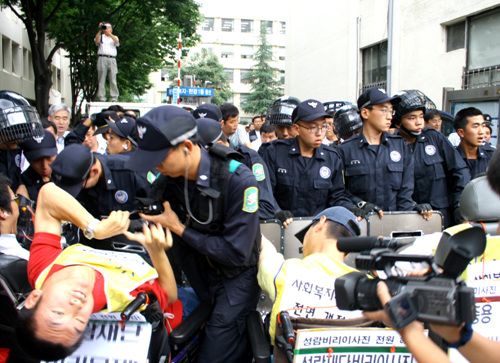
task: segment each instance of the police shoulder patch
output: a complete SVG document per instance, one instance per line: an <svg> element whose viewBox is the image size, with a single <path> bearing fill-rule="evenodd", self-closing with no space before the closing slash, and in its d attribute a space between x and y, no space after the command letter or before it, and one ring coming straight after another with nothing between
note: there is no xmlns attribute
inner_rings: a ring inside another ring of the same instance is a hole
<svg viewBox="0 0 500 363"><path fill-rule="evenodd" d="M147 179L150 184L151 184L155 181L157 177L156 176L153 172L149 171L147 175Z"/></svg>
<svg viewBox="0 0 500 363"><path fill-rule="evenodd" d="M244 193L243 202L243 206L242 210L245 212L249 213L253 213L257 211L258 209L258 188L256 187L250 187L246 189L245 189Z"/></svg>
<svg viewBox="0 0 500 363"><path fill-rule="evenodd" d="M263 165L259 163L257 163L252 166L252 171L257 181L260 181L265 180L266 177Z"/></svg>

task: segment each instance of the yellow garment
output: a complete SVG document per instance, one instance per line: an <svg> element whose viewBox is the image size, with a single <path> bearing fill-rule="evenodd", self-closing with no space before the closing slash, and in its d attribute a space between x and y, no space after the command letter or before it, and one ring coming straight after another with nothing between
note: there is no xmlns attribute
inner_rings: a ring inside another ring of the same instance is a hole
<svg viewBox="0 0 500 363"><path fill-rule="evenodd" d="M330 314L329 319L337 319L339 315L345 318L353 318L362 316L359 311L341 311L331 307L337 305L334 296L334 284L335 278L356 270L325 254L320 253L311 255L303 259L289 259L285 261L280 253L276 253L265 258L260 264L258 274L258 282L262 289L266 291L274 302L271 316L269 333L273 344L276 327L276 317L279 311L297 308L297 300L303 300L304 292L311 291L307 293L312 297L318 293L314 307L330 307L329 311L338 312L338 316L333 318ZM327 318L323 315L318 317L318 308L315 315L307 314L307 307L312 307L308 301L303 304L304 308L296 311L290 310L290 316L294 317L294 312L301 313L303 317Z"/></svg>
<svg viewBox="0 0 500 363"><path fill-rule="evenodd" d="M106 297L108 312L118 311L122 311L128 303L134 299L129 293L148 281L153 282L158 276L157 271L143 260L140 256L134 254L94 249L80 244L76 244L63 250L61 254L41 273L36 282L36 289L40 289L54 264L66 266L79 265L86 265L100 272L104 278L104 286Z"/></svg>

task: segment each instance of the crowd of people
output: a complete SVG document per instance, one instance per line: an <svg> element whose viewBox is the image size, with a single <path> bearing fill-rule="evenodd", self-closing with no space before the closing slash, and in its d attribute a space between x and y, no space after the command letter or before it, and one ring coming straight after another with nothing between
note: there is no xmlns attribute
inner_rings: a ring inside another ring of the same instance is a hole
<svg viewBox="0 0 500 363"><path fill-rule="evenodd" d="M390 97L383 88L375 87L363 92L355 104L331 110L318 100L281 97L270 106L266 115L257 115L247 127L239 122L239 109L232 104L203 104L192 112L174 105L161 105L140 116L117 105L87 117L70 129L71 110L63 103L51 106L48 118L42 121L26 100L14 92L0 91L0 234L0 252L28 260L27 276L33 288L19 317L18 332L26 352L49 361L69 355L78 347L92 311L118 311L140 292L152 292L159 301L169 332L201 301L210 301L213 307L201 346L199 362L243 362L251 359L245 318L256 307L262 288L274 301L273 314L291 307L290 293L283 294L293 276L333 284L335 278L353 270L342 262L346 256L335 246L338 238L359 236L359 221L374 212L381 218L389 211L415 211L428 221L439 210L445 228L464 222L459 206L461 192L470 180L486 172L496 147L488 143L492 121L477 108L464 108L455 115L454 126L459 142L456 148L440 131L441 113L420 90L407 90ZM296 217L315 217L310 225L296 235L303 244L303 260L285 260L260 233L260 221L276 217L286 229ZM35 233L17 245L19 206L33 209ZM144 246L146 253L133 257L112 250L115 242ZM360 311L349 314L335 310L331 316L362 318ZM163 207L160 213L148 214L143 207L154 204ZM271 316L269 332L273 342L276 320ZM183 282L182 273L187 277L189 287ZM389 300L382 289L381 300Z"/></svg>

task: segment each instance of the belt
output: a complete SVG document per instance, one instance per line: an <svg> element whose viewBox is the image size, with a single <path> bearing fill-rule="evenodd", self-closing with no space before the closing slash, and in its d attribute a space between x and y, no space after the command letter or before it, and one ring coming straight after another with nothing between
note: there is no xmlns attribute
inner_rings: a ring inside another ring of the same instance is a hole
<svg viewBox="0 0 500 363"><path fill-rule="evenodd" d="M100 54L97 56L101 57L114 58L116 57L114 56L106 55L102 55Z"/></svg>

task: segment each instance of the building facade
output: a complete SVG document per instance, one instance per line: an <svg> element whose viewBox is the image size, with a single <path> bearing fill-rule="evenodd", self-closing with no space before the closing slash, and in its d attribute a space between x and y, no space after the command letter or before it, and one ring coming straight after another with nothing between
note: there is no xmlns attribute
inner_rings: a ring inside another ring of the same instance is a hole
<svg viewBox="0 0 500 363"><path fill-rule="evenodd" d="M1 62L0 82L2 90L8 90L16 92L22 95L27 99L34 104L35 100L35 93L34 74L32 62L32 54L27 34L23 22L7 7L2 7L0 13L0 30L1 42L0 46ZM54 56L51 64L53 85L50 94L49 104L51 104L63 102L71 106L71 90L69 60L65 55L64 50L59 49ZM46 56L54 44L48 39L45 49Z"/></svg>
<svg viewBox="0 0 500 363"><path fill-rule="evenodd" d="M202 40L197 46L190 49L188 57L205 49L210 53L216 54L224 68L233 93L232 98L227 101L233 103L240 109L240 120L245 121L250 121L253 115L245 114L241 108L242 104L251 91L249 82L245 80L245 75L251 70L255 63L253 56L258 49L260 29L262 24L267 28L267 41L271 44L274 58L273 66L280 70L280 80L284 85L285 79L285 69L286 51L285 47L287 27L286 18L290 2L286 0L267 1L259 0L250 3L242 4L224 0L206 0L201 2L200 13L205 17L197 30ZM166 98L166 88L171 87L172 81L168 79L166 70L151 75L151 79L155 86L147 95L151 102L164 102ZM211 87L207 81L207 85L196 85L202 87Z"/></svg>
<svg viewBox="0 0 500 363"><path fill-rule="evenodd" d="M441 109L453 114L465 107L474 106L493 116L496 127L498 123L500 89L500 0L438 0L313 0L308 8L291 6L288 21L285 93L300 98L316 98L323 101L342 100L354 102L362 91L372 86L380 85L393 94L406 89L420 89Z"/></svg>

